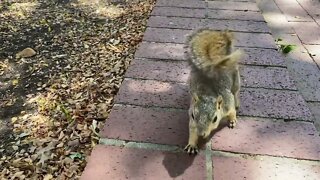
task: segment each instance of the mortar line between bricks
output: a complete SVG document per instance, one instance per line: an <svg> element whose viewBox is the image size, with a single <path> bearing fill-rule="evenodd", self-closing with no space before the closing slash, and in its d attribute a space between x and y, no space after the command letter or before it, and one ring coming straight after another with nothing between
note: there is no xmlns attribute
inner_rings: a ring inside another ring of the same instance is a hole
<svg viewBox="0 0 320 180"><path fill-rule="evenodd" d="M114 106L121 106L119 107L126 106L133 106L138 107L149 108L160 109L164 109L170 111L186 111L186 109L182 108L168 107L154 106L150 106L138 105L127 103L115 103Z"/></svg>
<svg viewBox="0 0 320 180"><path fill-rule="evenodd" d="M171 42L164 42L154 41L146 40L142 39L144 40L140 43L145 43L160 44L175 45L183 45L186 43L180 42L175 42L177 43ZM278 48L267 47L263 47L247 46L236 45L233 47L238 48L254 49L263 49L274 50L278 50ZM165 29L169 29L167 28L162 28ZM177 59L175 60L179 60L181 59ZM143 56L142 58L144 58Z"/></svg>
<svg viewBox="0 0 320 180"><path fill-rule="evenodd" d="M149 26L147 23L147 28L156 28L160 29L161 28L166 29L170 29L185 30L196 30L194 29L179 27L167 27L153 26ZM267 34L271 35L271 33L270 32L256 31L239 31L233 30L231 31L230 29L230 32L238 32L243 33L258 34ZM209 27L205 27L208 25L204 25L206 26L203 26L203 28L207 28ZM202 18L196 18L200 20L200 19L204 19ZM158 17L160 17L159 15ZM220 18L219 20L221 20Z"/></svg>
<svg viewBox="0 0 320 180"><path fill-rule="evenodd" d="M230 30L230 32L240 33L247 34L268 34L272 36L270 37L273 37L271 33L261 32L254 32L242 31ZM149 29L180 29L180 28L160 27L153 27L149 26ZM196 29L183 29L181 30L189 31L193 31ZM203 28L211 29L210 27L200 27ZM202 18L200 19L204 19L206 18ZM289 32L288 34L290 34Z"/></svg>
<svg viewBox="0 0 320 180"><path fill-rule="evenodd" d="M310 121L306 120L290 119L279 118L269 117L271 118L267 117L254 116L242 115L237 115L237 117L245 118L244 119L244 121L265 121L282 122L294 122L309 123L313 124L313 122L311 119ZM252 119L253 118L255 119Z"/></svg>
<svg viewBox="0 0 320 180"><path fill-rule="evenodd" d="M230 9L222 8L218 9L210 7L209 6L208 10L224 10L235 11L250 12L261 12L258 10L246 10L234 9ZM161 5L157 5L154 7L168 7L177 8L192 9L207 9L204 7L187 7L175 6ZM242 3L246 3L248 2L244 2ZM221 2L223 2L222 0Z"/></svg>
<svg viewBox="0 0 320 180"><path fill-rule="evenodd" d="M205 151L206 161L206 166L207 176L207 180L213 180L213 167L214 169L213 165L212 158L211 148L211 144L210 142L212 141L209 141L206 145Z"/></svg>
<svg viewBox="0 0 320 180"><path fill-rule="evenodd" d="M287 67L284 65L273 65L259 64L251 64L239 62L240 65L245 66L255 67L259 67L262 68L260 67L269 68L277 68L286 69L287 71Z"/></svg>
<svg viewBox="0 0 320 180"><path fill-rule="evenodd" d="M163 6L159 5L161 6L158 5L154 7L161 8L176 8L187 9L191 9L204 10L207 8L203 7L186 7L172 6Z"/></svg>
<svg viewBox="0 0 320 180"><path fill-rule="evenodd" d="M300 22L315 22L312 20L287 20L287 22L299 23Z"/></svg>
<svg viewBox="0 0 320 180"><path fill-rule="evenodd" d="M142 43L146 42L147 43L163 44L174 45L183 45L186 43L182 42L162 42L149 40L143 39ZM264 49L268 49L277 50L277 48L266 47L262 47L246 46L241 46L237 45L233 47L238 48L251 48ZM163 28L166 29L168 28ZM159 29L158 27L157 29Z"/></svg>
<svg viewBox="0 0 320 180"><path fill-rule="evenodd" d="M233 46L237 48L238 47L242 48L255 49L265 49L278 50L278 48L264 47L258 47L250 46L246 46L236 45L238 46ZM265 34L264 32L263 34Z"/></svg>
<svg viewBox="0 0 320 180"><path fill-rule="evenodd" d="M183 45L186 43L180 42L165 42L153 41L142 39L144 40L140 43L145 43L160 44L175 45ZM267 47L263 47L247 46L242 46L237 45L233 47L238 48L254 49L265 49L278 50L278 48ZM164 28L162 29L166 29L168 28ZM177 60L179 60L178 58Z"/></svg>
<svg viewBox="0 0 320 180"><path fill-rule="evenodd" d="M186 85L188 86L188 83L187 82L177 81L163 80L155 79L141 78L131 77L125 76L124 80L136 80L141 81L139 80L144 81L153 81L167 83L177 84ZM259 87L243 86L242 84L241 89L258 89L269 90L280 91L284 91L297 92L297 90L289 89L285 89L271 88Z"/></svg>
<svg viewBox="0 0 320 180"><path fill-rule="evenodd" d="M154 7L161 8L175 8L186 9L205 10L210 10L221 11L219 10L224 11L233 11L246 12L250 11L248 12L256 12L261 14L260 11L248 10L247 11L236 9L217 9L206 7L186 7L170 6L156 6ZM221 2L223 2L222 0Z"/></svg>
<svg viewBox="0 0 320 180"><path fill-rule="evenodd" d="M208 5L208 1L205 0L205 6L206 4L205 9L204 15L205 15L204 19L207 20L208 18L208 12L209 8Z"/></svg>
<svg viewBox="0 0 320 180"><path fill-rule="evenodd" d="M306 102L311 103L320 103L320 101L313 101L307 100L309 101L305 100Z"/></svg>
<svg viewBox="0 0 320 180"><path fill-rule="evenodd" d="M177 152L184 152L182 148L178 146L173 145L157 144L153 143L139 142L123 140L114 139L106 138L100 138L99 143L100 144L105 145L122 147L131 148L145 149L156 150L173 152L179 153Z"/></svg>
<svg viewBox="0 0 320 180"><path fill-rule="evenodd" d="M144 78L138 77L126 76L125 74L125 79L132 80L137 80L150 81L148 80L152 81L156 81L160 82L169 83L179 84L188 85L187 82L183 81L166 80L162 80L150 78ZM259 87L249 86L245 86L241 85L241 88L250 88L259 89L276 90L293 91L298 91L295 89L288 89L272 88Z"/></svg>
<svg viewBox="0 0 320 180"><path fill-rule="evenodd" d="M221 18L207 17L209 16L201 17L191 17L187 16L189 17L178 15L151 15L149 16L158 17L167 17L171 18L169 17L185 18L193 18L200 19L215 20L227 20L242 21L258 22L267 22L264 20L253 20L255 19L250 20L240 19ZM244 31L240 31L238 32L242 32ZM246 30L245 32L247 32Z"/></svg>
<svg viewBox="0 0 320 180"><path fill-rule="evenodd" d="M320 158L319 160L309 159L297 158L284 156L280 156L264 154L263 154L243 153L230 151L218 150L211 150L212 155L214 156L231 157L246 158L255 159L259 158L262 159L267 158L277 160L291 161L298 162L306 163L316 165L320 165Z"/></svg>
<svg viewBox="0 0 320 180"><path fill-rule="evenodd" d="M163 61L169 63L174 63L178 64L182 62L188 63L187 60L183 59L163 59L159 58L145 57L137 57L132 61L136 60L147 61L159 61L159 62ZM279 68L286 69L288 68L284 65L275 65L259 64L251 64L243 62L239 62L239 64L245 66L260 67L264 67Z"/></svg>
<svg viewBox="0 0 320 180"><path fill-rule="evenodd" d="M132 61L136 60L145 61L147 61L162 62L176 64L180 64L182 63L189 64L187 60L171 60L167 59L151 58L136 58ZM283 66L279 65L272 65L256 64L250 64L243 62L239 62L239 65L242 66L254 67L261 68L276 68L280 69L287 70L287 68L284 64Z"/></svg>
<svg viewBox="0 0 320 180"><path fill-rule="evenodd" d="M185 153L185 152L181 146L173 145L159 144L143 142L138 142L125 140L121 140L108 138L100 138L99 143L100 145L114 146L128 148L145 149L152 150L165 151L175 153ZM279 160L283 159L283 160L299 162L311 163L315 165L320 165L320 160L304 159L290 157L282 156L278 156L261 154L243 153L227 151L219 150L211 150L211 145L208 151L211 157L212 156L235 157L256 159L257 158L272 158L276 160ZM206 157L206 150L200 150L198 155L205 155Z"/></svg>
<svg viewBox="0 0 320 180"><path fill-rule="evenodd" d="M166 80L161 80L149 78L150 79L146 78L135 77L129 76L125 76L125 79L138 80L145 80L145 81L149 80L153 80L167 83L177 83L182 84L180 83L185 84L187 83L184 81L180 81Z"/></svg>
<svg viewBox="0 0 320 180"><path fill-rule="evenodd" d="M156 108L160 109L173 110L186 111L189 109L187 108L166 107L162 106L147 105L143 105L127 103L115 103L114 106L132 106L146 108ZM252 118L256 118L268 120L272 119L275 120L281 120L285 122L298 122L313 123L313 120L309 120L293 119L288 119L272 117L257 116L243 115L237 115L237 117Z"/></svg>
<svg viewBox="0 0 320 180"><path fill-rule="evenodd" d="M295 1L300 5L300 7L308 14L309 18L310 16L314 23L315 22L319 27L320 25L319 23L318 25L318 23L310 13L303 7L299 1ZM279 6L278 8L280 9ZM277 4L277 6L278 6L278 5Z"/></svg>
<svg viewBox="0 0 320 180"><path fill-rule="evenodd" d="M307 45L303 43L299 35L297 33L297 37L305 50L306 50L310 58L311 58L314 63L318 68L320 71L320 65L318 65L318 64L314 58L311 54L311 53L306 46ZM306 44L308 45L312 45L314 44ZM314 45L319 45L320 44L316 44Z"/></svg>

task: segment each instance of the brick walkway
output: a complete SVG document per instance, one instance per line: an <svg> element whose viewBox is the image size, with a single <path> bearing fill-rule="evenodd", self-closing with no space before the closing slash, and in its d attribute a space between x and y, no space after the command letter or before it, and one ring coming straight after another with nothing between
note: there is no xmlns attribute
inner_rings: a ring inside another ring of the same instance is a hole
<svg viewBox="0 0 320 180"><path fill-rule="evenodd" d="M148 22L148 26L143 41L136 52L134 60L128 70L122 85L116 98L114 106L103 130L100 145L95 147L90 157L82 178L95 180L104 179L160 179L190 179L199 180L204 179L227 180L249 179L253 180L276 179L313 180L320 179L320 137L313 123L314 118L305 100L310 101L302 91L300 86L295 86L296 77L288 59L277 52L275 42L268 27L255 2L240 2L185 0L157 0L157 3ZM224 128L216 133L212 139L196 157L186 155L182 150L188 139L188 119L187 110L189 102L188 87L186 83L189 73L187 63L184 58L183 43L187 34L200 27L208 27L220 30L227 28L235 32L237 40L236 45L245 50L248 55L241 61L241 74L242 80L241 101L242 105L239 114L239 122L235 129ZM319 43L320 31L312 31L316 35L312 39L303 30L300 38L304 48L307 43ZM302 19L309 23L319 23L310 18L301 14ZM311 103L320 91L312 91ZM261 0L259 5L264 10L269 10L265 5ZM284 6L290 12L297 12L290 6ZM269 24L273 22L269 19L264 11L264 15ZM281 32L277 34L289 36L291 34ZM312 59L310 67L317 67ZM312 71L313 77L317 75L316 71ZM296 68L305 68L295 64ZM273 35L276 28L271 28ZM313 47L317 53L317 47ZM305 81L309 81L308 76Z"/></svg>
<svg viewBox="0 0 320 180"><path fill-rule="evenodd" d="M295 81L298 89L307 103L316 118L315 125L320 132L320 52L320 1L318 0L258 0L259 8L263 10L263 15L272 31L272 35L277 38L281 38L285 41L283 42L297 45L297 50L290 53L287 59L287 65L291 76Z"/></svg>

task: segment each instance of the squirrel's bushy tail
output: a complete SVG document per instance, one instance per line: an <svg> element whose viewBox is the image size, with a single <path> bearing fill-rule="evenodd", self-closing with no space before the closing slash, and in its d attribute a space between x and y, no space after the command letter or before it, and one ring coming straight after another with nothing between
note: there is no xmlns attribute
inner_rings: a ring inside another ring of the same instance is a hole
<svg viewBox="0 0 320 180"><path fill-rule="evenodd" d="M203 72L206 76L212 76L216 73L221 69L232 69L238 67L238 62L243 55L243 50L237 50L232 53L233 34L227 31L217 31L205 29L202 29L189 36L186 44L187 52L187 57L192 67Z"/></svg>

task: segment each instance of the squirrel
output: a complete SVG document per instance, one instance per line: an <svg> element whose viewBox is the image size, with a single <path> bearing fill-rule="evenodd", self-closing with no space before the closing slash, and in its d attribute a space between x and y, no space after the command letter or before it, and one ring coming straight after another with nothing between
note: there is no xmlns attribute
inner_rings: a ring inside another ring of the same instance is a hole
<svg viewBox="0 0 320 180"><path fill-rule="evenodd" d="M222 118L227 118L229 128L234 128L237 122L236 111L240 106L239 92L240 86L240 79L238 63L243 54L242 50L233 51L233 43L234 37L233 33L227 30L223 31L219 31L207 29L200 29L188 37L185 45L187 58L191 67L191 71L189 79L189 91L191 95L191 101L189 111L189 137L188 144L184 150L191 154L197 154L199 150L197 146L199 137L207 138L213 130L217 128Z"/></svg>

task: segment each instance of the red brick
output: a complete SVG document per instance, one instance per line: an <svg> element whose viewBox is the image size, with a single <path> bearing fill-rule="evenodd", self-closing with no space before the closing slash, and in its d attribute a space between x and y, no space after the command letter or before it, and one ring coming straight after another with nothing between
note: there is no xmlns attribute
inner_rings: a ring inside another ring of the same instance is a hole
<svg viewBox="0 0 320 180"><path fill-rule="evenodd" d="M260 21L264 22L264 19L260 12L247 11L243 11L225 10L219 10L209 9L208 12L208 18L221 19L239 20L245 20L256 21Z"/></svg>
<svg viewBox="0 0 320 180"><path fill-rule="evenodd" d="M289 22L289 25L293 27L296 33L304 44L320 44L320 29L319 25L315 22Z"/></svg>
<svg viewBox="0 0 320 180"><path fill-rule="evenodd" d="M205 160L204 156L191 157L184 153L174 153L157 151L140 149L115 147L98 145L94 149L88 161L88 163L81 177L81 180L101 180L112 179L117 180L128 179L132 180L151 179L206 179L206 173Z"/></svg>
<svg viewBox="0 0 320 180"><path fill-rule="evenodd" d="M190 30L175 29L159 28L147 28L144 34L143 40L145 41L154 42L174 43L181 43L179 44L185 43L187 36L191 34L194 31Z"/></svg>
<svg viewBox="0 0 320 180"><path fill-rule="evenodd" d="M296 90L295 84L293 80L290 78L289 73L285 68L263 67L259 67L245 66L240 68L241 79L242 81L243 86L248 87L259 87L264 88L281 89L285 89Z"/></svg>
<svg viewBox="0 0 320 180"><path fill-rule="evenodd" d="M310 111L300 93L296 91L273 90L265 89L253 89L243 89L240 93L241 101L241 105L239 114L242 115L259 117L274 118L288 119L305 120L312 120L312 116Z"/></svg>
<svg viewBox="0 0 320 180"><path fill-rule="evenodd" d="M159 43L153 43L141 42L135 54L135 57L138 58L156 58L163 59L180 60L185 59L184 49L183 48L183 44Z"/></svg>
<svg viewBox="0 0 320 180"><path fill-rule="evenodd" d="M310 109L314 116L315 120L314 119L314 124L317 130L318 130L318 134L320 135L320 102L308 102L308 107L309 105Z"/></svg>
<svg viewBox="0 0 320 180"><path fill-rule="evenodd" d="M308 51L312 57L312 58L317 64L320 69L320 45L305 45L305 47Z"/></svg>
<svg viewBox="0 0 320 180"><path fill-rule="evenodd" d="M292 44L296 45L296 49L287 55L289 57L287 60L288 68L290 71L291 76L295 79L297 87L303 96L307 101L320 101L320 73L319 69L317 65L309 55L307 51L301 43L298 37L289 35L284 35L280 38L283 38L283 43L288 44Z"/></svg>
<svg viewBox="0 0 320 180"><path fill-rule="evenodd" d="M203 27L207 27L212 28L216 30L223 30L228 29L232 31L255 32L259 32L268 33L270 32L265 22L244 21L234 20L228 20L206 19L191 18L175 17L153 16L151 16L148 21L147 25L148 27L161 28L168 28L191 29L197 29Z"/></svg>
<svg viewBox="0 0 320 180"><path fill-rule="evenodd" d="M209 1L208 3L208 7L212 9L216 9L233 10L251 11L259 11L258 7L257 7L256 3L244 2L235 2L217 1Z"/></svg>
<svg viewBox="0 0 320 180"><path fill-rule="evenodd" d="M117 139L134 141L139 142L146 142L160 144L165 144L185 146L188 140L188 114L186 110L177 110L161 108L145 108L137 106L118 106L114 106L102 132L102 137Z"/></svg>
<svg viewBox="0 0 320 180"><path fill-rule="evenodd" d="M223 30L228 29L232 31L251 32L255 32L270 33L270 31L266 23L264 22L245 21L233 20L223 20L209 19L208 18L206 27L215 28L213 29L219 30Z"/></svg>
<svg viewBox="0 0 320 180"><path fill-rule="evenodd" d="M304 162L289 160L284 160L277 158L261 158L255 159L247 158L229 157L213 156L213 163L214 167L213 169L214 179L221 180L241 179L250 180L281 180L285 179L300 180L316 180L320 178L320 166L314 164Z"/></svg>
<svg viewBox="0 0 320 180"><path fill-rule="evenodd" d="M276 0L276 2L278 6L286 17L288 21L298 22L299 21L310 21L312 22L313 20L307 13L300 5L297 1L294 1L282 3L281 1Z"/></svg>
<svg viewBox="0 0 320 180"><path fill-rule="evenodd" d="M152 12L151 15L160 16L168 16L185 17L204 18L205 18L205 9L191 9L176 7L156 7L158 6L154 7Z"/></svg>
<svg viewBox="0 0 320 180"><path fill-rule="evenodd" d="M147 28L144 35L143 39L144 41L155 42L176 43L185 43L186 39L186 37L195 31L189 30L176 29L156 28ZM236 46L254 47L269 48L277 48L274 41L273 37L269 34L259 33L248 33L234 32L236 40L235 43Z"/></svg>
<svg viewBox="0 0 320 180"><path fill-rule="evenodd" d="M135 59L131 64L126 73L125 77L146 79L163 81L167 81L182 82L186 83L188 79L190 70L187 62L181 61L165 61L143 60ZM243 66L240 71L241 76L242 86L247 87L258 87L280 89L287 89L296 90L294 82L289 76L288 71L284 68L267 67L263 67ZM145 71L141 71L142 68Z"/></svg>
<svg viewBox="0 0 320 180"><path fill-rule="evenodd" d="M117 97L116 95L115 103L120 103L137 105L150 106L170 107L175 108L187 108L189 105L189 95L187 91L188 88L186 84L172 83L163 82L148 80L141 80L125 79L122 84L119 91Z"/></svg>
<svg viewBox="0 0 320 180"><path fill-rule="evenodd" d="M299 1L299 3L309 14L313 16L318 14L319 15L320 4L316 1L312 1L312 0L311 1L301 0L297 0L298 3Z"/></svg>
<svg viewBox="0 0 320 180"><path fill-rule="evenodd" d="M320 137L319 137L316 129L312 123L292 121L291 122L275 121L271 119L263 120L255 118L250 118L240 117L236 127L233 129L225 128L215 134L212 140L212 148L216 150L220 150L224 151L268 155L277 156L281 156L304 159L320 160Z"/></svg>
<svg viewBox="0 0 320 180"><path fill-rule="evenodd" d="M264 19L260 12L247 11L243 11L225 10L221 10L209 9L207 12L208 18L221 19L243 20L262 21L264 21ZM159 7L155 6L151 14L157 16L167 16L184 17L205 18L206 10L204 9L192 9L180 7Z"/></svg>
<svg viewBox="0 0 320 180"><path fill-rule="evenodd" d="M138 58L148 58L157 59L178 60L185 60L185 56L184 52L185 50L183 44L160 43L141 42L136 52L135 57ZM285 59L281 54L274 49L249 48L241 48L245 51L245 55L242 63L246 64L259 65L266 65L281 66L286 67ZM240 42L244 42L241 39Z"/></svg>
<svg viewBox="0 0 320 180"><path fill-rule="evenodd" d="M277 50L271 49L252 48L246 48L244 50L245 52L245 56L242 62L242 63L246 64L257 65L266 65L281 66L286 67L286 64L285 59Z"/></svg>
<svg viewBox="0 0 320 180"><path fill-rule="evenodd" d="M241 97L241 105L239 114L248 116L265 117L289 119L310 120L312 119L310 111L299 93L294 91L286 91L263 89L242 88L240 95ZM162 82L150 80L143 80L125 79L121 86L115 101L117 103L131 104L136 105L181 108L186 109L188 108L190 99L188 91L188 84Z"/></svg>
<svg viewBox="0 0 320 180"><path fill-rule="evenodd" d="M290 34L294 33L294 31L288 24L288 22L286 18L282 13L278 7L273 0L272 1L268 0L258 0L257 3L262 12L264 19L268 22L268 26L272 32L272 35L275 37L281 37L282 34Z"/></svg>
<svg viewBox="0 0 320 180"><path fill-rule="evenodd" d="M274 48L275 50L276 46L273 38L270 34L258 33L242 33L238 32L240 33L235 33L236 40L235 45L238 46L252 47L265 48Z"/></svg>
<svg viewBox="0 0 320 180"><path fill-rule="evenodd" d="M310 1L302 0L297 0L302 7L307 11L310 16L312 16L312 18L316 21L319 26L320 24L320 15L319 11L320 7L320 3L318 1L314 0L315 1L309 0Z"/></svg>
<svg viewBox="0 0 320 180"><path fill-rule="evenodd" d="M157 0L156 7L159 6L177 7L181 7L194 8L204 8L206 7L206 3L205 1L193 0Z"/></svg>
<svg viewBox="0 0 320 180"><path fill-rule="evenodd" d="M189 76L190 70L188 66L188 62L184 61L168 61L150 60L152 59L144 60L136 59L132 61L132 62L125 75L125 77L134 78L148 79L152 80L167 81L183 82L187 82ZM140 70L143 69L143 71Z"/></svg>
<svg viewBox="0 0 320 180"><path fill-rule="evenodd" d="M148 21L147 25L148 27L161 28L170 28L189 29L194 29L198 28L203 27L206 25L206 21L205 19L193 18L174 17L155 16L151 16Z"/></svg>

